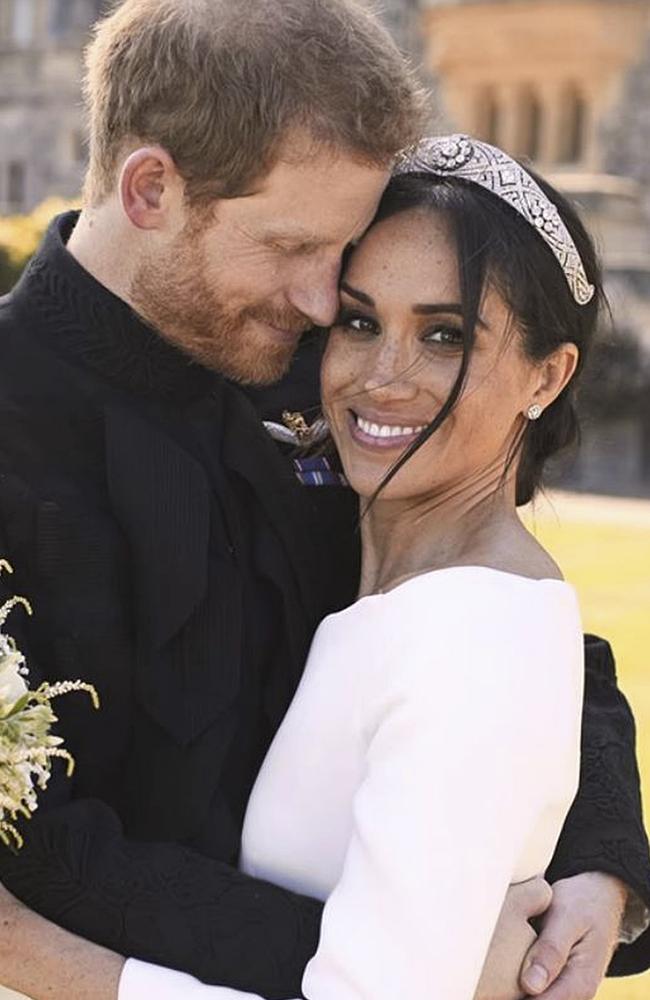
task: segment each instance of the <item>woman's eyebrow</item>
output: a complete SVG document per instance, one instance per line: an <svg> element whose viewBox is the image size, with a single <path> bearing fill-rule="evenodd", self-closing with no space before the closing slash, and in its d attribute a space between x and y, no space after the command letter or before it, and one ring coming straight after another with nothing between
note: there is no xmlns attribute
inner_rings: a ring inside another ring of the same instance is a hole
<svg viewBox="0 0 650 1000"><path fill-rule="evenodd" d="M458 303L433 303L416 304L412 308L413 313L418 314L425 315L433 313L449 313L457 315L462 315L462 306Z"/></svg>
<svg viewBox="0 0 650 1000"><path fill-rule="evenodd" d="M424 315L447 314L457 315L462 318L463 312L461 303L426 303L416 304L412 306L412 312L417 315ZM366 293L354 288L343 280L340 285L340 289L351 297L364 304L375 309L375 301ZM479 316L477 322L480 327L487 329L487 324Z"/></svg>
<svg viewBox="0 0 650 1000"><path fill-rule="evenodd" d="M373 308L375 307L375 302L370 296L363 292L354 288L345 282L341 282L340 289L353 298L366 305Z"/></svg>
<svg viewBox="0 0 650 1000"><path fill-rule="evenodd" d="M463 316L463 310L460 303L432 303L430 304L417 304L412 307L412 312L417 315L448 314ZM487 324L479 316L476 323L483 328L487 328Z"/></svg>

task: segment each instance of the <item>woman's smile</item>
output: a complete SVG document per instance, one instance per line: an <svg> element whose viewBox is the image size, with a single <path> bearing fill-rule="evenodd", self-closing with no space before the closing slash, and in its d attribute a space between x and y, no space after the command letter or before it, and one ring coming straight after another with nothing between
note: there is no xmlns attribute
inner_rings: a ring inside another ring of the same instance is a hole
<svg viewBox="0 0 650 1000"><path fill-rule="evenodd" d="M348 426L351 436L356 443L367 449L390 450L403 450L410 445L427 426L428 421L418 422L410 418L404 417L398 422L395 416L390 417L368 412L362 413L349 410Z"/></svg>

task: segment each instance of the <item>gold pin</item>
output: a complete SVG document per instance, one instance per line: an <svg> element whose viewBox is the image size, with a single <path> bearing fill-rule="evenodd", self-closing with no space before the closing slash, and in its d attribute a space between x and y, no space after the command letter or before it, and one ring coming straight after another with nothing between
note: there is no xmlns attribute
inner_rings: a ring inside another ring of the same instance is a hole
<svg viewBox="0 0 650 1000"><path fill-rule="evenodd" d="M310 435L310 428L305 419L302 413L298 412L284 411L282 414L282 419L284 423L295 435L299 443L304 442Z"/></svg>

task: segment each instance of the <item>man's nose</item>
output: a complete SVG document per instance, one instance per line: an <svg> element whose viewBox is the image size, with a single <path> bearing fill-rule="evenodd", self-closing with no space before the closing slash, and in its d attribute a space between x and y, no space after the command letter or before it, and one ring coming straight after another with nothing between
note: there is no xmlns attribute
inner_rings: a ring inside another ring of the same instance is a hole
<svg viewBox="0 0 650 1000"><path fill-rule="evenodd" d="M314 262L312 266L301 268L295 277L289 290L288 298L294 308L310 319L315 326L327 327L332 326L337 316L339 307L339 290L340 262L324 267Z"/></svg>

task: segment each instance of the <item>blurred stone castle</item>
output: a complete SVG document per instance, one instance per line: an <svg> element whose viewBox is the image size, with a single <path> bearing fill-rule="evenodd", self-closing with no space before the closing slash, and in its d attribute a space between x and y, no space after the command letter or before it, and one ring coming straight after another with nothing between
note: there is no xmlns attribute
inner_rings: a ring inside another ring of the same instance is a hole
<svg viewBox="0 0 650 1000"><path fill-rule="evenodd" d="M368 0L384 17L401 47L415 58L433 80L436 105L435 128L467 131L503 146L517 156L528 158L581 205L601 244L616 323L609 354L605 345L600 354L601 373L591 388L594 418L588 423L583 448L569 475L580 488L650 494L650 153L650 0ZM79 192L86 162L79 86L82 47L92 23L107 4L105 0L0 0L0 214L27 211L50 194L73 196Z"/></svg>
<svg viewBox="0 0 650 1000"><path fill-rule="evenodd" d="M103 10L111 6L111 0L0 0L0 215L29 211L50 194L75 197L80 191L86 160L80 91L82 51L91 26ZM416 51L419 43L419 0L398 0L385 5L386 21L402 47L408 51Z"/></svg>
<svg viewBox="0 0 650 1000"><path fill-rule="evenodd" d="M584 405L582 449L565 475L565 481L582 489L609 492L650 494L650 105L650 2L645 0L421 0L425 63L434 70L438 81L437 97L447 121L453 128L475 134L530 162L577 202L597 238L603 258L614 323L600 342Z"/></svg>
<svg viewBox="0 0 650 1000"><path fill-rule="evenodd" d="M85 151L80 99L81 50L89 29L102 7L100 0L0 0L0 214L28 211L50 194L73 196L79 193L85 162Z"/></svg>

